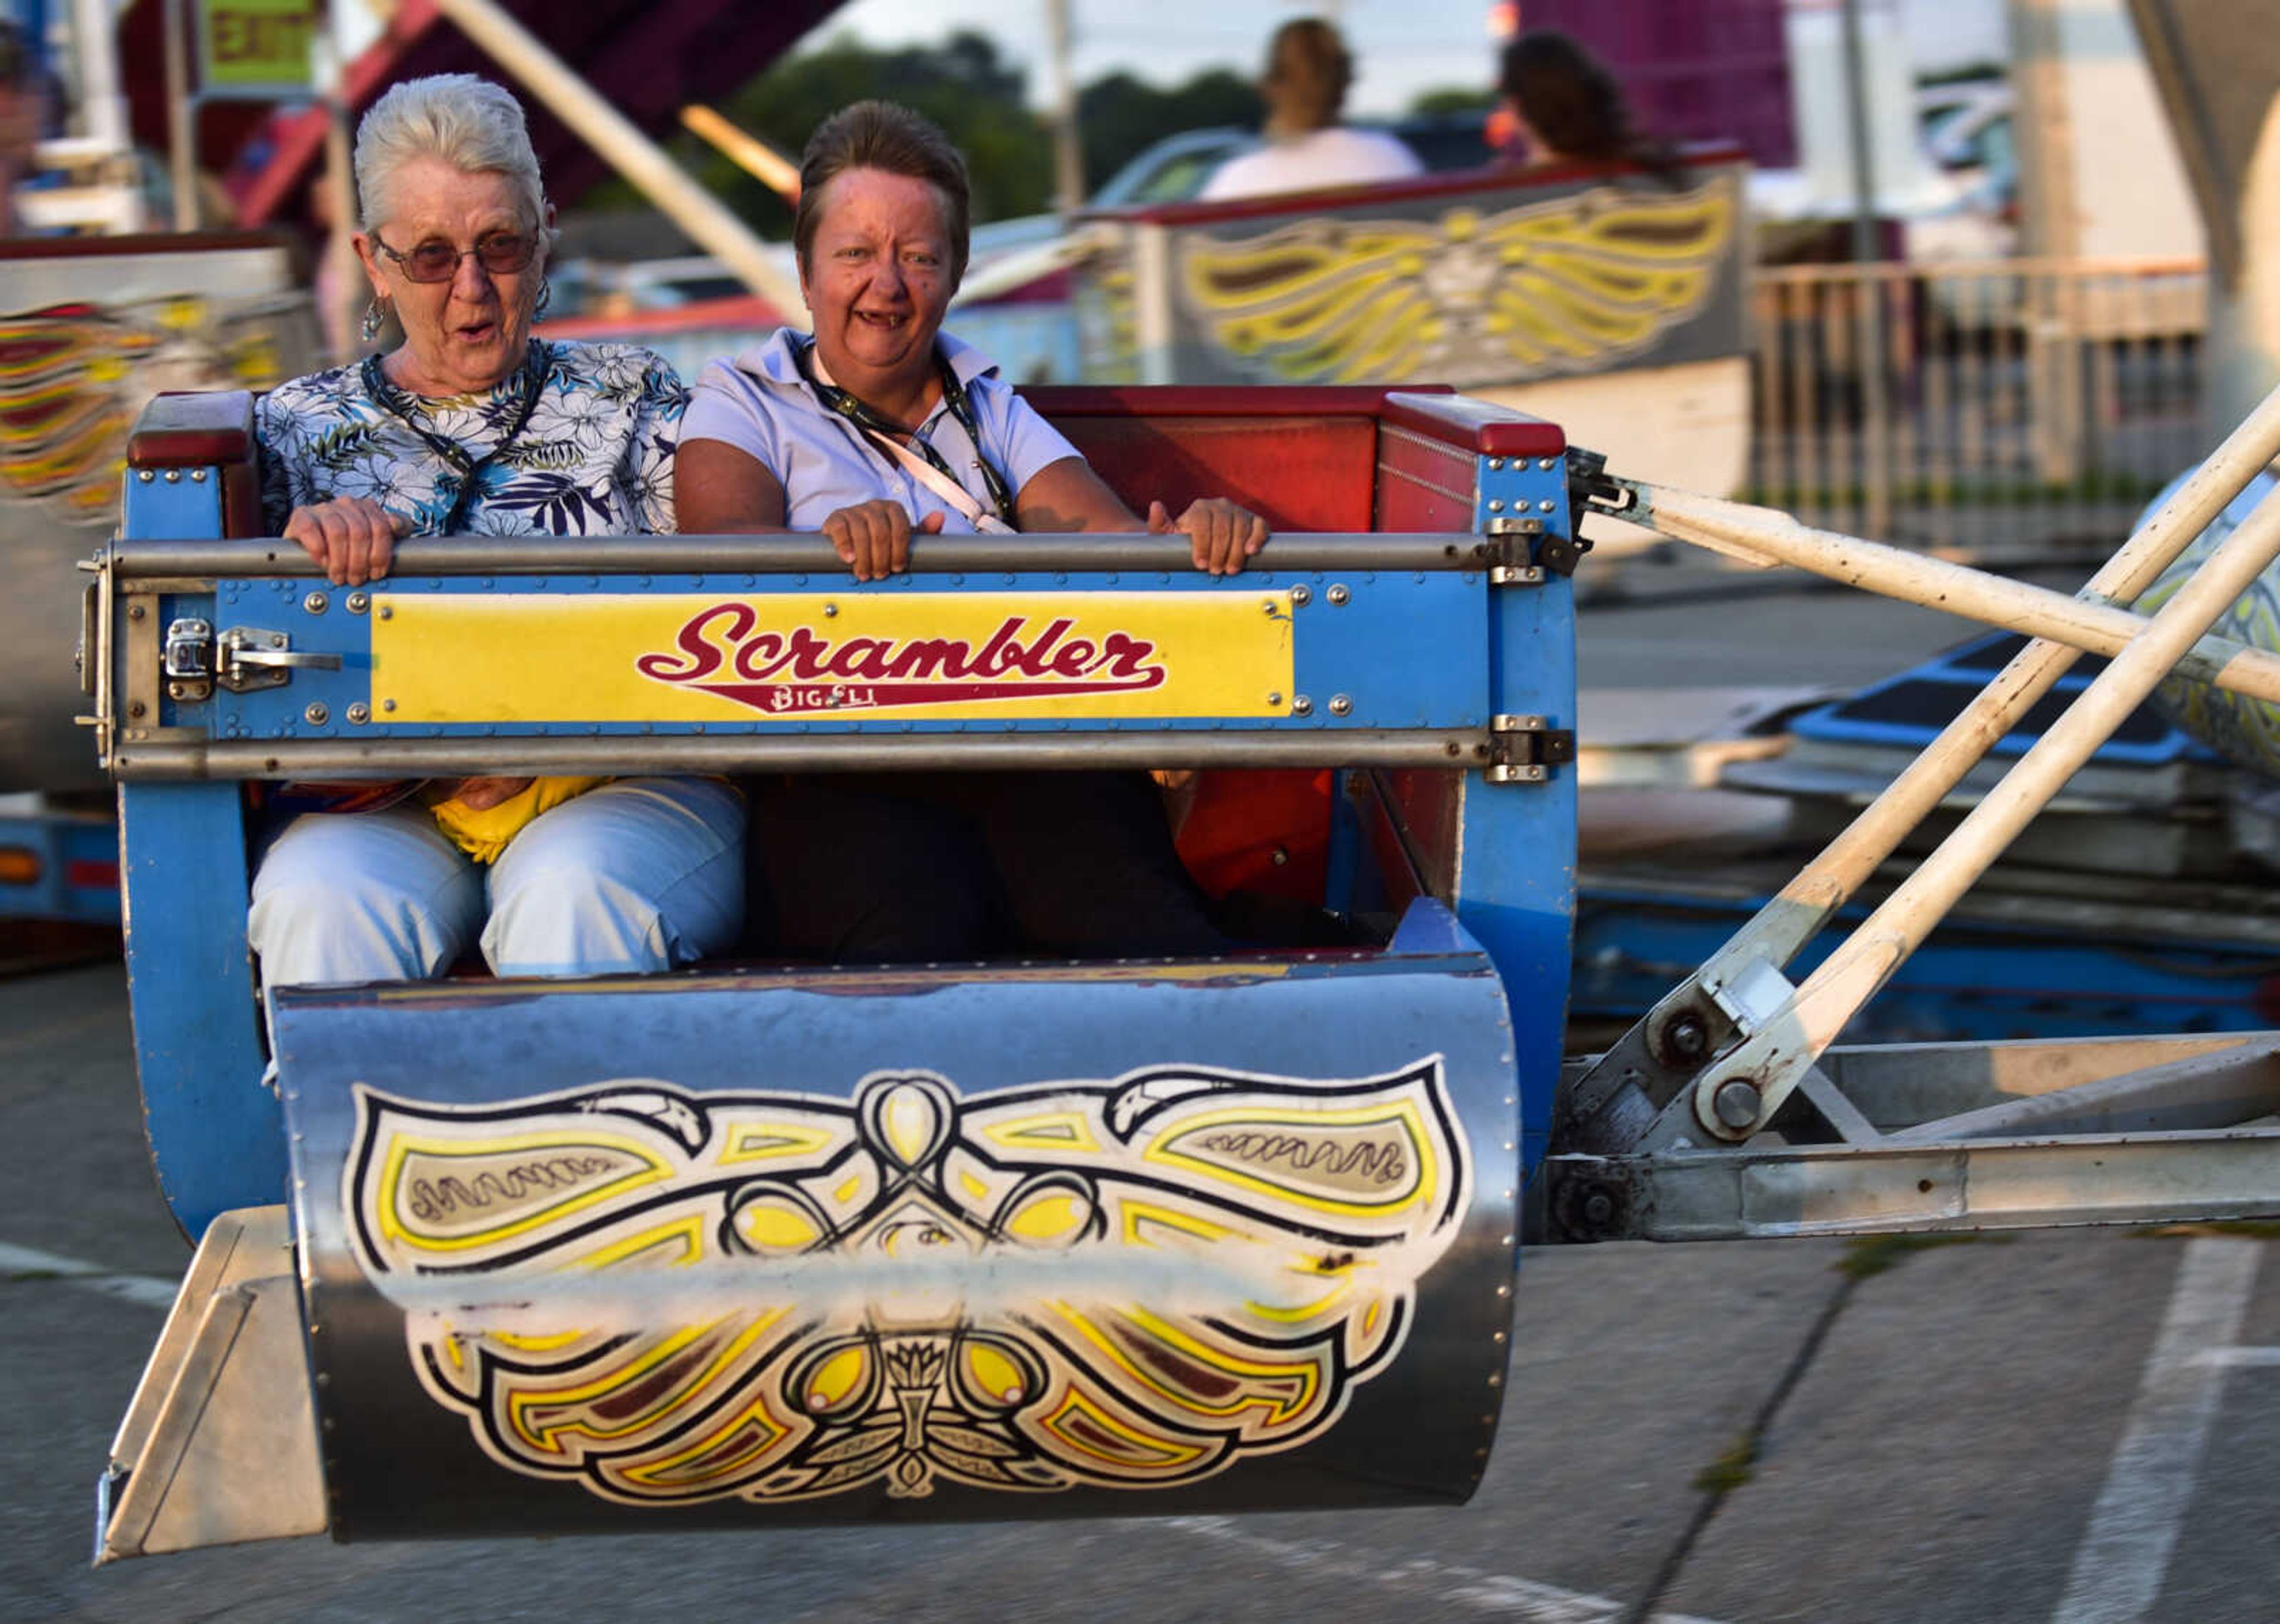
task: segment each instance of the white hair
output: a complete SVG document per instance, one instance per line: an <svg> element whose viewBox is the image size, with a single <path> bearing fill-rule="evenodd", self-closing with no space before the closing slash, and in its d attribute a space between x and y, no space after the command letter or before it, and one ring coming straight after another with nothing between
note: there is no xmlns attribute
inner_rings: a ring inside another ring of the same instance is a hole
<svg viewBox="0 0 2280 1624"><path fill-rule="evenodd" d="M422 156L438 158L466 173L501 173L517 185L531 228L543 228L546 204L537 159L529 140L522 106L512 94L497 83L473 74L453 73L412 79L391 87L366 113L358 127L353 162L365 229L370 230L392 219L397 204L391 184L403 162Z"/></svg>

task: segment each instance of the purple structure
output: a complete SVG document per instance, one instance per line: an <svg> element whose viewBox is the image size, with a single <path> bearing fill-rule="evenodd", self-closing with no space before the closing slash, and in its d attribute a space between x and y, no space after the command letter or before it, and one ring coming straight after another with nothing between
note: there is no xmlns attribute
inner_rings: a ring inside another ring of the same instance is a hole
<svg viewBox="0 0 2280 1624"><path fill-rule="evenodd" d="M1509 0L1495 9L1499 23L1507 12L1519 29L1557 28L1570 35L1607 62L1622 82L1641 129L1676 141L1731 140L1739 142L1760 167L1791 167L1798 161L1784 30L1784 0Z"/></svg>

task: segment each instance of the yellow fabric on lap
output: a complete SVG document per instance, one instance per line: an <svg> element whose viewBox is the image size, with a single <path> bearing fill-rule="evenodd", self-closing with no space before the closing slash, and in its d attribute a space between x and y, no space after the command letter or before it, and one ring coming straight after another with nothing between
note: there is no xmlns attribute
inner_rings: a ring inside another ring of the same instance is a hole
<svg viewBox="0 0 2280 1624"><path fill-rule="evenodd" d="M525 826L550 809L610 781L605 776L554 776L535 778L527 788L495 805L480 810L469 806L455 796L434 804L430 808L441 830L458 846L478 862L490 864Z"/></svg>

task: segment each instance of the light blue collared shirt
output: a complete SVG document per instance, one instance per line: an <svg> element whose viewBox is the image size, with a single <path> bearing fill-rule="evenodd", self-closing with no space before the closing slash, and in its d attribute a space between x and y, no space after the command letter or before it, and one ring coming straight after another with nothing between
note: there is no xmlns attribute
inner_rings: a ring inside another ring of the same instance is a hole
<svg viewBox="0 0 2280 1624"><path fill-rule="evenodd" d="M973 533L974 525L905 469L855 425L823 406L799 372L789 331L781 329L764 343L707 366L694 387L679 439L712 439L736 447L766 466L785 489L788 529L814 531L837 509L884 496L903 501L916 523L941 512L945 533ZM1044 467L1080 453L1028 404L982 353L944 333L936 335L940 352L963 386L982 443L977 449L944 404L938 405L917 433L933 447L985 512L990 507L989 488L974 459L986 454L1016 496Z"/></svg>

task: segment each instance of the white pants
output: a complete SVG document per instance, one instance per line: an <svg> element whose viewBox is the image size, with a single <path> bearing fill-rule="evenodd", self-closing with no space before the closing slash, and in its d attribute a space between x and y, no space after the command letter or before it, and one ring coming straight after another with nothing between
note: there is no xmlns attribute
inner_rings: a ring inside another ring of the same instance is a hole
<svg viewBox="0 0 2280 1624"><path fill-rule="evenodd" d="M498 975L559 976L663 970L733 946L743 923L744 812L740 797L721 783L697 778L617 780L559 804L528 823L489 868L474 862L442 833L425 807L407 803L371 814L305 814L289 824L263 855L252 882L248 937L270 986L428 979L443 974L474 943Z"/></svg>

